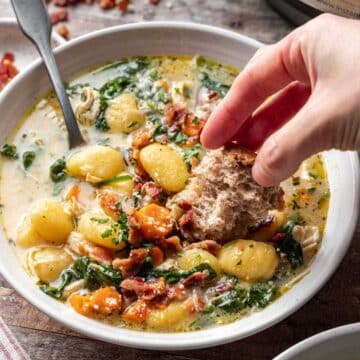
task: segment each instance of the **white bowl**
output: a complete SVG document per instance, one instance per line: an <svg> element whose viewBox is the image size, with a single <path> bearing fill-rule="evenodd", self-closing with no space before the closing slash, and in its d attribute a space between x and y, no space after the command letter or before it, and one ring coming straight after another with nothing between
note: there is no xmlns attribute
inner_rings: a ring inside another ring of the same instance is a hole
<svg viewBox="0 0 360 360"><path fill-rule="evenodd" d="M320 252L311 266L310 274L279 299L265 309L241 320L224 326L195 332L181 333L164 333L140 332L123 328L115 328L82 316L44 294L31 282L17 261L13 249L1 231L0 233L0 271L9 283L26 299L45 313L65 325L88 336L113 343L140 348L172 350L208 347L237 340L258 332L284 319L305 304L326 282L340 263L350 243L357 219L359 203L359 162L355 153L332 151L324 154L329 176L331 195L328 223ZM242 68L261 44L251 39L223 29L196 24L168 22L156 22L115 27L93 33L74 40L58 48L55 52L62 73L66 79L71 78L80 71L129 55L174 54L200 54L237 67ZM49 90L50 86L42 63L38 61L25 72L19 75L0 95L0 144L33 103Z"/></svg>
<svg viewBox="0 0 360 360"><path fill-rule="evenodd" d="M10 52L14 53L15 57L15 64L17 68L21 71L25 69L35 60L39 58L38 52L33 44L24 36L19 27L15 18L0 18L0 58L4 52ZM55 47L62 44L67 42L59 35L54 30L51 37L52 39L52 46Z"/></svg>
<svg viewBox="0 0 360 360"><path fill-rule="evenodd" d="M295 345L278 356L273 360L340 360L355 360L359 359L360 353L360 323L355 323L328 330L313 336Z"/></svg>

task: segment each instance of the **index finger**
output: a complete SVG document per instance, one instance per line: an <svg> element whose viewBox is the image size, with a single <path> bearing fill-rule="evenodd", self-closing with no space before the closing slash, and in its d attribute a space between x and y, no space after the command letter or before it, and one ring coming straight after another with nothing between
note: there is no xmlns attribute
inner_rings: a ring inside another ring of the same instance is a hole
<svg viewBox="0 0 360 360"><path fill-rule="evenodd" d="M281 89L290 83L296 80L304 82L308 82L308 78L301 50L301 43L296 36L300 28L278 43L264 50L262 54L254 58L237 77L228 93L211 115L204 128L201 135L201 142L207 148L212 149L220 147L232 139L244 123L251 115L268 97Z"/></svg>

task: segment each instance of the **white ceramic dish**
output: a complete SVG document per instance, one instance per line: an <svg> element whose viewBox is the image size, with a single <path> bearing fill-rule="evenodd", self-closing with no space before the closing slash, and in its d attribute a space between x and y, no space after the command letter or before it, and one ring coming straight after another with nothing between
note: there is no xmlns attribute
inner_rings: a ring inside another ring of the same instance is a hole
<svg viewBox="0 0 360 360"><path fill-rule="evenodd" d="M340 360L358 360L360 357L360 323L354 323L325 331L309 338L295 345L278 356L273 360Z"/></svg>
<svg viewBox="0 0 360 360"><path fill-rule="evenodd" d="M14 53L15 57L15 63L18 69L21 71L25 69L35 60L39 57L38 53L36 49L32 43L23 35L18 26L15 18L0 18L0 58L4 52L10 52ZM66 42L62 37L55 32L52 32L52 45L54 48Z"/></svg>
<svg viewBox="0 0 360 360"><path fill-rule="evenodd" d="M88 336L113 343L140 348L155 349L188 349L212 346L240 339L265 329L287 317L308 301L326 282L338 266L350 243L355 226L359 208L359 163L356 154L332 151L324 155L328 171L331 190L331 197L328 223L321 250L311 267L310 274L282 297L262 311L244 319L222 327L187 333L160 333L142 332L121 328L115 328L79 315L69 308L42 293L30 280L19 265L11 246L0 231L0 271L9 283L26 299L45 313L67 326ZM159 22L156 23L136 24L110 28L78 38L62 46L55 51L61 71L65 78L71 78L80 71L129 55L174 54L199 54L242 68L261 44L251 39L229 31L207 26L187 23ZM24 113L38 98L49 90L50 86L43 66L39 60L25 72L19 75L0 95L0 144Z"/></svg>

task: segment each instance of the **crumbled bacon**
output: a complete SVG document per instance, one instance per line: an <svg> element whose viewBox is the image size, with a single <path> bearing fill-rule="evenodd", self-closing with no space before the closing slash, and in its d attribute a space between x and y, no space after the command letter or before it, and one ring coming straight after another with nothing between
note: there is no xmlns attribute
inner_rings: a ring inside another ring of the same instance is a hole
<svg viewBox="0 0 360 360"><path fill-rule="evenodd" d="M269 241L271 242L278 243L276 242L281 242L285 239L286 235L285 233L275 233L277 234L273 235Z"/></svg>
<svg viewBox="0 0 360 360"><path fill-rule="evenodd" d="M142 278L138 277L132 277L134 278L129 278L122 281L120 285L122 289L133 291L137 296L139 298L143 300L148 301L155 299L157 297L165 295L167 292L166 284L164 278L155 279L146 281Z"/></svg>
<svg viewBox="0 0 360 360"><path fill-rule="evenodd" d="M216 241L212 240L203 240L205 241L196 242L189 245L185 248L188 249L199 248L207 251L213 254L215 256L220 249L222 247Z"/></svg>
<svg viewBox="0 0 360 360"><path fill-rule="evenodd" d="M158 5L160 2L160 0L149 0L149 3L153 5Z"/></svg>
<svg viewBox="0 0 360 360"><path fill-rule="evenodd" d="M148 196L152 201L159 201L162 191L161 187L160 187L153 182L147 182L142 186L141 193L142 191L142 195Z"/></svg>
<svg viewBox="0 0 360 360"><path fill-rule="evenodd" d="M183 250L180 239L178 236L171 236L171 237L164 239L161 242L166 249L175 252L179 252Z"/></svg>
<svg viewBox="0 0 360 360"><path fill-rule="evenodd" d="M212 288L214 293L219 294L226 292L233 289L234 287L231 283L227 282L222 282L218 284L213 288Z"/></svg>
<svg viewBox="0 0 360 360"><path fill-rule="evenodd" d="M264 218L263 218L258 221L253 225L248 228L248 232L251 233L253 233L265 227L266 227L270 226L273 222L274 221L274 217L273 215L269 215Z"/></svg>
<svg viewBox="0 0 360 360"><path fill-rule="evenodd" d="M64 22L68 21L68 13L67 9L62 9L57 11L56 11L50 14L50 16L51 24L54 25L60 22Z"/></svg>
<svg viewBox="0 0 360 360"><path fill-rule="evenodd" d="M209 92L208 97L210 101L216 100L219 96L219 93L216 91L212 91L214 90L210 91Z"/></svg>
<svg viewBox="0 0 360 360"><path fill-rule="evenodd" d="M193 219L193 212L194 211L190 210L183 215L181 217L178 222L179 226L182 228L191 226Z"/></svg>
<svg viewBox="0 0 360 360"><path fill-rule="evenodd" d="M118 9L122 12L125 12L127 9L129 5L130 1L128 0L122 0L118 1L117 5Z"/></svg>
<svg viewBox="0 0 360 360"><path fill-rule="evenodd" d="M169 302L172 300L179 300L179 301L183 300L187 297L187 293L185 288L183 284L179 283L175 285L168 288L167 294L167 298Z"/></svg>
<svg viewBox="0 0 360 360"><path fill-rule="evenodd" d="M190 275L183 280L182 279L182 284L186 287L197 285L195 286L204 286L207 276L208 276L206 272L205 271L199 272L201 271L197 272L196 272L191 275Z"/></svg>
<svg viewBox="0 0 360 360"><path fill-rule="evenodd" d="M142 248L138 249L135 249L130 251L129 257L124 259L116 258L112 263L113 267L119 269L121 272L123 277L125 278L135 274L139 271L146 258L149 254L149 250L147 249Z"/></svg>
<svg viewBox="0 0 360 360"><path fill-rule="evenodd" d="M165 123L168 125L172 125L176 123L181 123L184 121L185 117L187 114L187 108L186 104L181 103L178 103L174 104L169 104L165 106L164 111L165 119Z"/></svg>
<svg viewBox="0 0 360 360"><path fill-rule="evenodd" d="M107 215L117 219L119 215L119 210L118 205L121 201L123 197L122 195L114 191L108 190L100 190L99 189L97 198L100 206L102 209Z"/></svg>
<svg viewBox="0 0 360 360"><path fill-rule="evenodd" d="M183 210L187 211L191 209L192 207L191 203L187 202L189 201L183 200L181 200L177 202L177 206Z"/></svg>
<svg viewBox="0 0 360 360"><path fill-rule="evenodd" d="M111 9L115 7L115 0L100 0L99 3L99 5L102 9L107 10Z"/></svg>
<svg viewBox="0 0 360 360"><path fill-rule="evenodd" d="M141 245L142 239L141 233L137 230L133 228L129 227L129 233L128 240L129 244L133 246L134 247L138 247Z"/></svg>
<svg viewBox="0 0 360 360"><path fill-rule="evenodd" d="M15 58L13 54L8 52L6 52L0 60L0 92L5 86L5 85L9 83L18 73L18 69L15 67L14 62Z"/></svg>

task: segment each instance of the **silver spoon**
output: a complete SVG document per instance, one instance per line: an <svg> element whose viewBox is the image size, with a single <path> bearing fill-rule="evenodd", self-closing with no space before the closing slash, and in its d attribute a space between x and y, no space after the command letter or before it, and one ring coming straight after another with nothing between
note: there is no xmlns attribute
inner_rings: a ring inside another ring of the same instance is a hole
<svg viewBox="0 0 360 360"><path fill-rule="evenodd" d="M63 113L68 133L69 145L71 149L84 143L83 139L72 108L64 87L63 82L52 51L51 44L51 34L52 28L48 14L44 4L42 0L11 0L19 25L24 34L35 44L43 60L48 72Z"/></svg>

